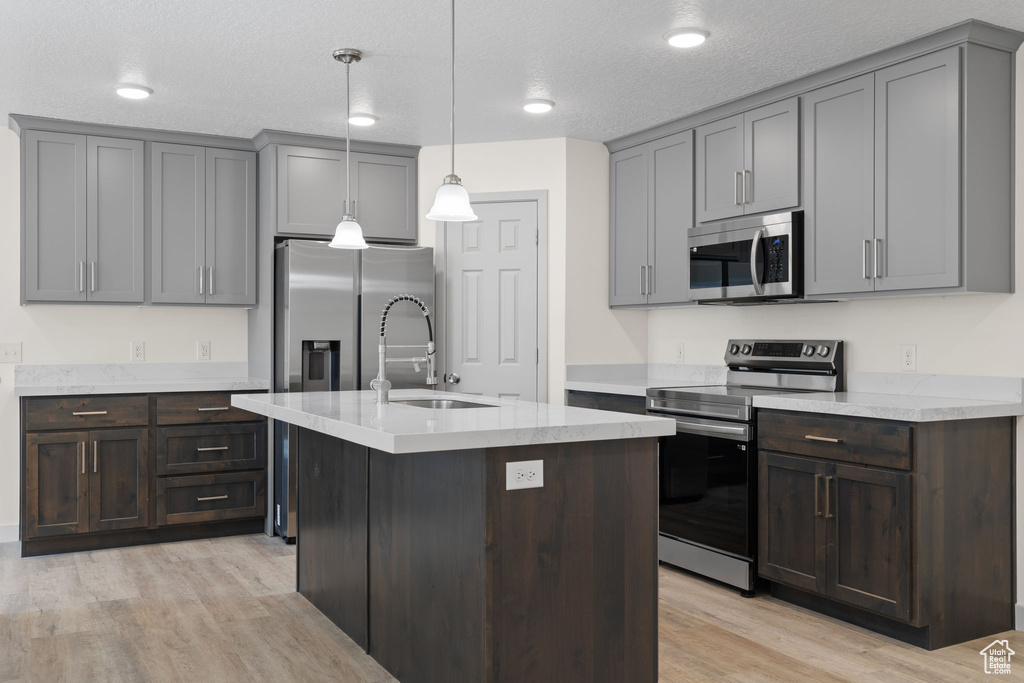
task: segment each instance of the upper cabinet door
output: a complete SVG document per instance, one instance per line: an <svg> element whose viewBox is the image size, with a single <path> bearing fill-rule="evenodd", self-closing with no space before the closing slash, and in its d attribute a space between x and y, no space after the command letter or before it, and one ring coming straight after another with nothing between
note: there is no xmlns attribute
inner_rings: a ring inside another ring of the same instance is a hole
<svg viewBox="0 0 1024 683"><path fill-rule="evenodd" d="M418 222L416 214L416 159L360 153L352 153L353 176L352 195L355 202L354 213L366 239L393 242L416 243L418 233Z"/></svg>
<svg viewBox="0 0 1024 683"><path fill-rule="evenodd" d="M689 130L649 143L649 208L651 220L648 249L648 261L651 272L648 302L652 304L681 303L689 301L689 258L687 241L689 229L693 226L694 209L693 204L693 131Z"/></svg>
<svg viewBox="0 0 1024 683"><path fill-rule="evenodd" d="M23 277L23 301L85 301L87 297L85 277L87 256L86 241L86 175L87 145L85 136L29 130L24 133L25 166L23 181L24 194Z"/></svg>
<svg viewBox="0 0 1024 683"><path fill-rule="evenodd" d="M87 297L91 302L144 302L144 145L142 141L88 136L87 142Z"/></svg>
<svg viewBox="0 0 1024 683"><path fill-rule="evenodd" d="M256 159L254 153L219 149L206 149L206 222L205 254L206 258L206 302L213 304L256 305Z"/></svg>
<svg viewBox="0 0 1024 683"><path fill-rule="evenodd" d="M344 203L346 195L346 168L344 151L331 150L279 145L277 149L277 171L278 233L332 236L344 213Z"/></svg>
<svg viewBox="0 0 1024 683"><path fill-rule="evenodd" d="M960 48L953 47L875 72L875 123L875 224L879 262L875 287L879 290L895 290L958 286L960 282Z"/></svg>
<svg viewBox="0 0 1024 683"><path fill-rule="evenodd" d="M741 195L744 202L744 213L749 214L772 211L799 205L798 131L799 111L799 97L755 109L744 114L744 171Z"/></svg>
<svg viewBox="0 0 1024 683"><path fill-rule="evenodd" d="M874 201L874 75L869 74L820 89L803 96L803 170L805 294L832 294L873 291L874 287L873 271Z"/></svg>
<svg viewBox="0 0 1024 683"><path fill-rule="evenodd" d="M613 153L610 159L610 202L611 218L610 251L610 305L644 305L647 301L648 279L648 146L644 145Z"/></svg>
<svg viewBox="0 0 1024 683"><path fill-rule="evenodd" d="M696 219L699 223L743 215L742 185L744 165L744 116L740 114L696 128Z"/></svg>
<svg viewBox="0 0 1024 683"><path fill-rule="evenodd" d="M201 303L205 302L206 194L206 150L202 147L157 143L152 143L150 157L152 251L151 264L151 300L156 303Z"/></svg>

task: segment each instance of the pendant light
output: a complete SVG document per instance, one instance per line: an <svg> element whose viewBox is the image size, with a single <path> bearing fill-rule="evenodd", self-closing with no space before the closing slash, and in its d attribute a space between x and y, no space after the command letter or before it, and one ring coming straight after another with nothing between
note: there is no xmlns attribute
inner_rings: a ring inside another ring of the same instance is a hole
<svg viewBox="0 0 1024 683"><path fill-rule="evenodd" d="M452 17L451 32L451 50L452 54L451 77L451 118L450 123L451 145L451 173L446 177L436 194L434 204L425 217L430 220L453 222L464 222L478 220L470 204L468 192L461 184L461 180L455 173L455 165L454 160L455 146L455 0L451 0Z"/></svg>
<svg viewBox="0 0 1024 683"><path fill-rule="evenodd" d="M333 248L348 249L364 249L369 248L363 237L362 229L350 211L351 201L350 193L351 187L351 175L350 156L351 142L350 138L351 114L350 81L350 64L361 60L361 51L353 49L340 49L333 52L333 58L345 64L346 68L346 196L344 213L340 222L337 226L335 235L329 246Z"/></svg>

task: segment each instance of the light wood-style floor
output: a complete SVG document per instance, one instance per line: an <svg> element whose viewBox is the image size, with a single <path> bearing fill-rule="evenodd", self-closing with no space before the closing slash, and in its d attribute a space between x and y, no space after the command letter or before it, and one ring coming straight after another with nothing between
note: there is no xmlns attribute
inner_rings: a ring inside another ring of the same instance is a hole
<svg viewBox="0 0 1024 683"><path fill-rule="evenodd" d="M373 683L395 680L294 591L295 549L276 539L255 535L26 559L18 558L18 544L0 544L0 680L61 681L329 681ZM960 681L985 678L979 651L991 638L930 653L769 598L743 599L734 591L675 570L662 568L660 602L660 669L662 681ZM1024 632L1004 633L1021 658L1011 679L1024 681Z"/></svg>

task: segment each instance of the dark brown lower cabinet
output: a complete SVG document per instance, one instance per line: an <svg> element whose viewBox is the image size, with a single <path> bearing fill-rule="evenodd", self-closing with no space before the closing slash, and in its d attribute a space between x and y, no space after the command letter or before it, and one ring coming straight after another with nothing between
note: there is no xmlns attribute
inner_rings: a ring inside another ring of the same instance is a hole
<svg viewBox="0 0 1024 683"><path fill-rule="evenodd" d="M149 521L148 436L147 429L121 429L90 432L87 447L92 456L87 457L87 469L89 473L90 531L108 531L146 527Z"/></svg>
<svg viewBox="0 0 1024 683"><path fill-rule="evenodd" d="M772 593L932 650L1013 629L1013 420L1009 418L913 423L761 410L759 414L759 503L758 574L774 583Z"/></svg>

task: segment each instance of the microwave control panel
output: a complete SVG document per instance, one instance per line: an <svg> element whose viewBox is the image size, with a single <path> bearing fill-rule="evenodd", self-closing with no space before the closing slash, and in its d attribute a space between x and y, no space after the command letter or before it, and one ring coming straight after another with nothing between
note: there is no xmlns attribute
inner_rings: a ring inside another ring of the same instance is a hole
<svg viewBox="0 0 1024 683"><path fill-rule="evenodd" d="M787 282L790 277L790 247L788 234L764 238L767 254L766 271L763 283L778 283Z"/></svg>

